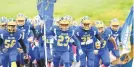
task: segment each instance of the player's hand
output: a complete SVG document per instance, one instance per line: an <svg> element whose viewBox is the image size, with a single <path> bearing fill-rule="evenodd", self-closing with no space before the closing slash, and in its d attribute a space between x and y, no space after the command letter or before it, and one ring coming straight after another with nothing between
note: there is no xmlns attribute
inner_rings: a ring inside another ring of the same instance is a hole
<svg viewBox="0 0 134 67"><path fill-rule="evenodd" d="M79 49L79 55L82 55L83 53L82 49Z"/></svg>
<svg viewBox="0 0 134 67"><path fill-rule="evenodd" d="M117 46L116 47L115 45L114 50L119 50Z"/></svg>
<svg viewBox="0 0 134 67"><path fill-rule="evenodd" d="M29 58L27 53L24 53L24 59L28 59Z"/></svg>
<svg viewBox="0 0 134 67"><path fill-rule="evenodd" d="M24 60L25 64L28 64L29 60L28 54L25 53L24 56Z"/></svg>
<svg viewBox="0 0 134 67"><path fill-rule="evenodd" d="M36 38L34 41L34 44L35 46L39 46L39 42Z"/></svg>
<svg viewBox="0 0 134 67"><path fill-rule="evenodd" d="M34 42L35 46L39 46L39 43L38 42Z"/></svg>
<svg viewBox="0 0 134 67"><path fill-rule="evenodd" d="M97 55L99 51L100 50L94 50L94 54Z"/></svg>
<svg viewBox="0 0 134 67"><path fill-rule="evenodd" d="M18 53L23 53L23 49L19 48L16 49L20 52Z"/></svg>
<svg viewBox="0 0 134 67"><path fill-rule="evenodd" d="M36 59L31 63L36 64L37 64L37 60Z"/></svg>
<svg viewBox="0 0 134 67"><path fill-rule="evenodd" d="M8 50L8 48L3 48L2 51L4 53L6 53Z"/></svg>
<svg viewBox="0 0 134 67"><path fill-rule="evenodd" d="M73 62L76 62L76 54L74 54L73 58Z"/></svg>
<svg viewBox="0 0 134 67"><path fill-rule="evenodd" d="M27 39L31 44L33 41L33 37L31 37Z"/></svg>

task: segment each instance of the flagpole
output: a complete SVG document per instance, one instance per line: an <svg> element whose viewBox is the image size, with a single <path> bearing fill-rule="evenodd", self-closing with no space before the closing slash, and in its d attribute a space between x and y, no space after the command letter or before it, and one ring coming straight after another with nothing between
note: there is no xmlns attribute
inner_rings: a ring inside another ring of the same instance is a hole
<svg viewBox="0 0 134 67"><path fill-rule="evenodd" d="M45 63L46 67L48 67L47 64L48 66L47 61L47 53L46 40L46 25L44 20L44 41L45 39L44 43L45 55Z"/></svg>
<svg viewBox="0 0 134 67"><path fill-rule="evenodd" d="M47 16L46 18L44 14L43 16L43 20L44 26L44 44L45 56L45 66L48 67L48 65L47 62L48 64L47 59L47 53L46 40L46 26ZM45 8L44 10L45 7L46 9L45 3L46 5L45 0L43 0L42 4L42 8L41 9L43 15L44 13Z"/></svg>

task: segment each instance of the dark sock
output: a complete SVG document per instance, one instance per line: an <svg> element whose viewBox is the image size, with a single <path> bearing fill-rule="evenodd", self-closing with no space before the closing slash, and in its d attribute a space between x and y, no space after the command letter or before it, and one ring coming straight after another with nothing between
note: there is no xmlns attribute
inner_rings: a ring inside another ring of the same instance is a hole
<svg viewBox="0 0 134 67"><path fill-rule="evenodd" d="M17 67L20 67L20 64L17 60L16 65L17 63Z"/></svg>

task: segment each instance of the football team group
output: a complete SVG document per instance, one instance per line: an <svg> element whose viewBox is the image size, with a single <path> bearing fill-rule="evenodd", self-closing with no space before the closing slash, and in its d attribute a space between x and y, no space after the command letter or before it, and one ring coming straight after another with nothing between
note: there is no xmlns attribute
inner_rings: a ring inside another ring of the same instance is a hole
<svg viewBox="0 0 134 67"><path fill-rule="evenodd" d="M53 21L53 26L49 29L45 29L45 21L44 21L39 17L41 16L37 16L32 19L31 19L20 13L20 14L17 15L15 19L11 18L1 17L0 20L0 63L1 67L70 67L76 63L80 63L80 66L77 67L113 67L121 67L121 65L125 64L130 61L132 56L128 54L123 55L124 57L125 58L121 58L121 49L119 48L122 48L121 35L122 29L120 25L121 25L119 20L115 18L109 21L110 25L111 26L105 26L104 22L98 20L94 22L87 16L84 16L81 20L79 25L71 16L67 15L62 17L58 20L54 22ZM130 38L131 46L131 50L134 46L133 39L133 33L131 33ZM110 53L116 58L114 62L111 62Z"/></svg>

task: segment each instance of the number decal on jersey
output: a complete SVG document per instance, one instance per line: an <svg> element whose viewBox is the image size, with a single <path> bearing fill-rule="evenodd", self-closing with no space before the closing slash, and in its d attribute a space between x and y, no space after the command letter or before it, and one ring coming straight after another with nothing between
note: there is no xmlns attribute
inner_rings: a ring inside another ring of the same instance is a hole
<svg viewBox="0 0 134 67"><path fill-rule="evenodd" d="M104 43L102 47L100 48L105 48L106 44L106 41L104 39Z"/></svg>
<svg viewBox="0 0 134 67"><path fill-rule="evenodd" d="M45 39L45 37L43 35L42 38L43 42Z"/></svg>
<svg viewBox="0 0 134 67"><path fill-rule="evenodd" d="M10 40L6 39L4 43L6 48L10 48L14 47L14 46L16 42L16 40Z"/></svg>
<svg viewBox="0 0 134 67"><path fill-rule="evenodd" d="M106 41L104 41L104 43L101 48L101 42L100 44L98 40L95 44L96 49L105 48L106 44Z"/></svg>
<svg viewBox="0 0 134 67"><path fill-rule="evenodd" d="M50 43L49 39L46 39L46 43ZM42 35L42 40L45 41L45 37L43 36Z"/></svg>
<svg viewBox="0 0 134 67"><path fill-rule="evenodd" d="M84 36L80 39L82 39L82 41L81 45L87 45L93 42L92 41L92 40L90 36Z"/></svg>
<svg viewBox="0 0 134 67"><path fill-rule="evenodd" d="M68 45L70 38L69 36L64 36L60 35L59 37L58 35L58 40L57 45L60 46L68 46ZM63 44L62 42L65 40L65 42Z"/></svg>
<svg viewBox="0 0 134 67"><path fill-rule="evenodd" d="M98 40L95 44L96 49L100 49L101 46L99 41Z"/></svg>
<svg viewBox="0 0 134 67"><path fill-rule="evenodd" d="M91 39L91 37L82 37L81 40L82 38L83 42L87 42L86 41Z"/></svg>

